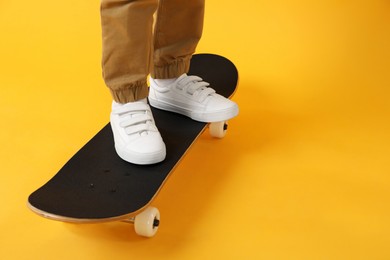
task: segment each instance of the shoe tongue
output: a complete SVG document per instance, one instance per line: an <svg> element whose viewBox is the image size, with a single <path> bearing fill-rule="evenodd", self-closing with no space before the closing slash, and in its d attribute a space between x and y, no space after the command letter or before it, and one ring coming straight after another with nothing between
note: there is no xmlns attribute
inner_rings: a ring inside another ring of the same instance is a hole
<svg viewBox="0 0 390 260"><path fill-rule="evenodd" d="M119 109L127 106L131 106L132 104L141 103L148 104L147 98L146 98L133 102L124 103L120 103L113 101L112 104L112 110Z"/></svg>
<svg viewBox="0 0 390 260"><path fill-rule="evenodd" d="M137 102L142 102L146 104L148 103L147 100L147 98L145 98L140 100Z"/></svg>

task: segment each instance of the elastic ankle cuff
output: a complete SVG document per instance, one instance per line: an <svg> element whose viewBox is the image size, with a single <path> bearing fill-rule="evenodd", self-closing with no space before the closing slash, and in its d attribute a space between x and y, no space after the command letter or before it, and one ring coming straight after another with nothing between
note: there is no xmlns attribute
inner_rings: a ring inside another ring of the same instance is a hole
<svg viewBox="0 0 390 260"><path fill-rule="evenodd" d="M176 60L172 63L163 66L159 66L155 65L151 74L152 78L159 79L163 79L176 78L182 75L183 74L188 72L190 64L190 61L191 57L186 57L188 58L184 58Z"/></svg>
<svg viewBox="0 0 390 260"><path fill-rule="evenodd" d="M146 80L141 80L143 81L138 81L133 84L123 88L117 89L110 89L111 94L115 102L121 103L123 104L140 100L146 98L148 95L148 89Z"/></svg>

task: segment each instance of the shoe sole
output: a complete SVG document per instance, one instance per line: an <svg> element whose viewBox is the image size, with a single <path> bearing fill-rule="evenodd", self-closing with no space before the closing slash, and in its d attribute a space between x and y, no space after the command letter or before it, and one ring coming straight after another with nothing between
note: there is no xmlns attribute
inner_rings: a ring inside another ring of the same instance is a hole
<svg viewBox="0 0 390 260"><path fill-rule="evenodd" d="M174 105L159 101L149 97L149 104L153 107L159 109L176 113L186 116L194 120L207 123L210 122L216 122L225 121L230 119L238 115L239 110L237 105L233 106L233 107L222 110L216 112L208 113L199 113L191 111L187 109L175 106Z"/></svg>

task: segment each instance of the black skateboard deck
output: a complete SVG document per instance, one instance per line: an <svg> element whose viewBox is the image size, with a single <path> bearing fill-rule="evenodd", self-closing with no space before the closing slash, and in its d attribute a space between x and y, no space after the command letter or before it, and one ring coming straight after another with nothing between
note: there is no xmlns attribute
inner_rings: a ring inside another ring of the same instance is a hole
<svg viewBox="0 0 390 260"><path fill-rule="evenodd" d="M110 123L101 130L67 162L53 178L29 196L28 201L29 208L36 213L44 217L65 222L100 222L126 219L134 216L147 207L157 194L173 170L197 138L204 130L208 124L194 121L181 115L152 108L156 124L166 145L167 153L166 159L158 164L142 166L128 163L119 158L115 151L113 138ZM238 73L234 64L224 57L212 54L197 54L192 57L189 74L199 76L209 83L218 93L226 97L231 97L235 92L238 79Z"/></svg>

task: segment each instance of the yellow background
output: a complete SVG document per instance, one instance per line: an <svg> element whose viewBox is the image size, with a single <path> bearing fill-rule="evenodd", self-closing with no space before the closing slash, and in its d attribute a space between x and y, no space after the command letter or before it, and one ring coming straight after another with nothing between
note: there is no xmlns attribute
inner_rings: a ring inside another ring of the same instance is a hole
<svg viewBox="0 0 390 260"><path fill-rule="evenodd" d="M283 1L279 0L207 1L204 36L197 51L222 54L235 62L240 72L240 87L234 99L240 106L240 116L230 122L230 131L224 140L214 140L206 132L178 168L154 203L162 212L162 226L154 239L137 238L129 224L71 225L44 219L30 212L26 206L27 196L46 181L88 140L107 122L110 109L110 97L101 78L100 61L101 51L99 1L0 1L0 156L1 160L0 259L268 259L390 259L389 189L390 179L390 103L390 2L386 0Z"/></svg>

